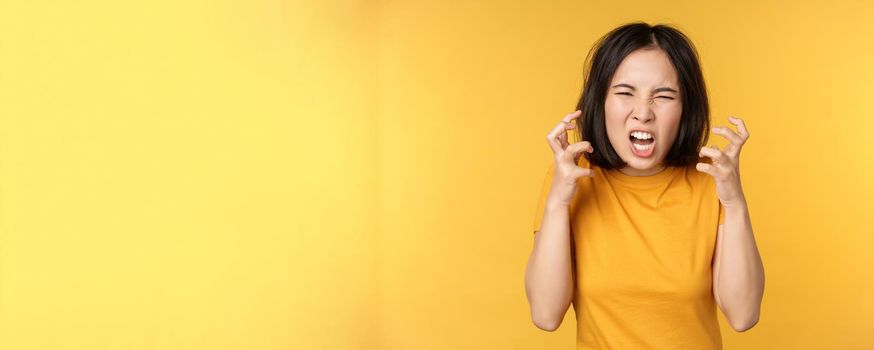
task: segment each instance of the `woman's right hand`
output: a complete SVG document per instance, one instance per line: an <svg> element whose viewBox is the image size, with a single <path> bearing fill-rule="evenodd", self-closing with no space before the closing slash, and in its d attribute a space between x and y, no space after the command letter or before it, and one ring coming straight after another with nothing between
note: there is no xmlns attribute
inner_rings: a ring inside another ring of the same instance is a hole
<svg viewBox="0 0 874 350"><path fill-rule="evenodd" d="M573 196L576 189L577 179L584 176L594 177L594 173L592 169L579 167L578 162L579 158L583 156L582 152L585 151L592 153L593 149L589 141L580 141L569 145L567 131L576 128L575 121L581 114L581 111L578 110L565 116L550 132L547 136L547 140L554 155L554 162L553 185L550 195L565 204L569 203Z"/></svg>

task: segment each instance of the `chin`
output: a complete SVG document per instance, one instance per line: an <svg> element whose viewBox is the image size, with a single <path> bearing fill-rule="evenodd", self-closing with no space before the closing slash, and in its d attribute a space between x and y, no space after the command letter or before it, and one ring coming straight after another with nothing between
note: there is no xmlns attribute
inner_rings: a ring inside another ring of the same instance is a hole
<svg viewBox="0 0 874 350"><path fill-rule="evenodd" d="M622 157L628 167L639 170L648 170L660 167L661 159L660 159L654 155L652 158L643 159L632 154L628 155L625 155Z"/></svg>

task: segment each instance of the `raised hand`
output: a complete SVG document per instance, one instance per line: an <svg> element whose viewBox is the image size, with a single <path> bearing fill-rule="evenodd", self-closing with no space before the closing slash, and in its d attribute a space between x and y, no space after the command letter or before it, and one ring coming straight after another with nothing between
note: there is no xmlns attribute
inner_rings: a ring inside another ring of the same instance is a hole
<svg viewBox="0 0 874 350"><path fill-rule="evenodd" d="M712 164L702 163L696 163L696 169L712 176L716 182L718 198L724 207L745 206L746 202L742 189L739 170L739 158L742 147L749 138L749 134L743 121L739 118L728 116L729 122L737 126L738 132L726 127L716 127L712 128L713 133L724 137L731 142L722 150L716 147L705 146L700 150L699 155L708 157L712 160Z"/></svg>
<svg viewBox="0 0 874 350"><path fill-rule="evenodd" d="M582 141L569 144L568 141L567 131L576 128L575 121L581 114L579 110L564 116L561 121L551 130L547 136L548 143L553 152L555 161L554 168L552 194L555 198L565 204L570 202L576 189L576 182L578 178L585 176L593 177L594 173L591 169L579 167L578 165L579 158L583 156L582 151L593 152L591 144L587 141Z"/></svg>

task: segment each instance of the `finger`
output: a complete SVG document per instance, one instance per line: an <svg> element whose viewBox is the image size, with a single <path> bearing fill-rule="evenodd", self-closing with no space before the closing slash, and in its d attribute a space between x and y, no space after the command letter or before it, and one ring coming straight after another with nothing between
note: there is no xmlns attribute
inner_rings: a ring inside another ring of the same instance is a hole
<svg viewBox="0 0 874 350"><path fill-rule="evenodd" d="M579 166L580 162L579 164L581 158L584 157L583 152L578 152L577 154L576 152L574 159L573 158L574 164L575 164ZM584 147L583 151L591 154L594 150L590 143L589 143L588 147ZM578 142L576 143L580 143L582 142Z"/></svg>
<svg viewBox="0 0 874 350"><path fill-rule="evenodd" d="M552 132L547 136L547 140L554 153L557 154L563 151L567 147L568 143L568 138L566 130L558 130Z"/></svg>
<svg viewBox="0 0 874 350"><path fill-rule="evenodd" d="M744 141L735 131L727 127L715 127L711 129L713 133L724 137L729 140L730 144L726 148L726 152L732 156L737 155L741 149L743 145Z"/></svg>
<svg viewBox="0 0 874 350"><path fill-rule="evenodd" d="M565 150L565 153L570 153L574 154L583 152L584 151L592 151L593 149L589 141L580 141L569 145Z"/></svg>
<svg viewBox="0 0 874 350"><path fill-rule="evenodd" d="M564 159L568 161L573 160L577 160L576 155L584 151L589 151L589 152L593 151L591 144L587 141L582 141L580 142L576 142L568 146L565 150L563 155L562 155Z"/></svg>
<svg viewBox="0 0 874 350"><path fill-rule="evenodd" d="M565 132L562 130L555 130L555 129L549 133L546 138L550 147L555 154L559 154L564 148L562 144L562 140L560 138L560 134Z"/></svg>
<svg viewBox="0 0 874 350"><path fill-rule="evenodd" d="M713 160L713 166L718 166L724 164L730 164L730 160L725 153L713 147L705 146L699 152L699 156L705 156Z"/></svg>
<svg viewBox="0 0 874 350"><path fill-rule="evenodd" d="M731 116L729 116L729 121L733 124L737 126L740 135L745 142L749 137L749 133L746 128L744 121L742 119Z"/></svg>
<svg viewBox="0 0 874 350"><path fill-rule="evenodd" d="M563 150L567 144L567 130L575 128L575 124L571 122L582 113L578 110L565 116L550 132L547 136L548 142L554 153L557 153Z"/></svg>
<svg viewBox="0 0 874 350"><path fill-rule="evenodd" d="M713 133L724 137L729 140L733 144L735 144L739 146L743 143L743 139L733 130L727 127L713 127L712 130Z"/></svg>
<svg viewBox="0 0 874 350"><path fill-rule="evenodd" d="M566 161L568 157L572 158L574 165L572 172L574 177L581 177L583 176L594 177L594 171L589 168L584 168L579 166L579 159L584 156L582 153L584 151L592 153L594 150L590 142L586 141L580 141L572 144L567 147L563 156Z"/></svg>
<svg viewBox="0 0 874 350"><path fill-rule="evenodd" d="M595 177L595 173L592 169L588 168L585 168L577 166L575 170L573 175L576 177L581 177L586 176L591 177Z"/></svg>
<svg viewBox="0 0 874 350"><path fill-rule="evenodd" d="M569 123L571 122L581 115L581 111L579 110L578 110L566 115L562 120L563 122L567 122Z"/></svg>
<svg viewBox="0 0 874 350"><path fill-rule="evenodd" d="M567 130L572 129L576 126L575 122L581 113L581 111L576 111L569 114L562 118L562 120L556 125L555 130Z"/></svg>
<svg viewBox="0 0 874 350"><path fill-rule="evenodd" d="M716 169L713 165L705 163L697 163L696 166L696 170L706 173L710 175L715 178L716 178Z"/></svg>

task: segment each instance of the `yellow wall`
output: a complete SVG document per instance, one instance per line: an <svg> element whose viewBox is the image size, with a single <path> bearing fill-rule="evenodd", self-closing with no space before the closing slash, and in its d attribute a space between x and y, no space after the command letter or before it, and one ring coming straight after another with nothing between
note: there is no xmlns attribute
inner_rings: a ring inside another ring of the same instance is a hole
<svg viewBox="0 0 874 350"><path fill-rule="evenodd" d="M633 20L677 24L698 46L711 97L715 125L727 125L726 115L743 117L752 135L742 154L742 179L768 278L760 323L747 333L734 333L720 315L726 349L861 349L874 347L873 253L874 218L869 213L874 192L874 156L867 152L866 136L874 127L874 51L874 6L833 2L784 4L672 2L582 2L400 1L154 1L136 5L108 1L54 2L0 0L0 349L573 349L575 328L572 309L556 333L540 332L530 321L523 286L524 267L532 245L531 224L544 169L551 160L544 134L576 105L585 55L595 40L615 26Z"/></svg>
<svg viewBox="0 0 874 350"><path fill-rule="evenodd" d="M113 1L55 2L5 1L0 6L0 262L0 349L365 349L377 347L376 300L375 121L376 5L368 2L213 2L147 1L139 3Z"/></svg>

